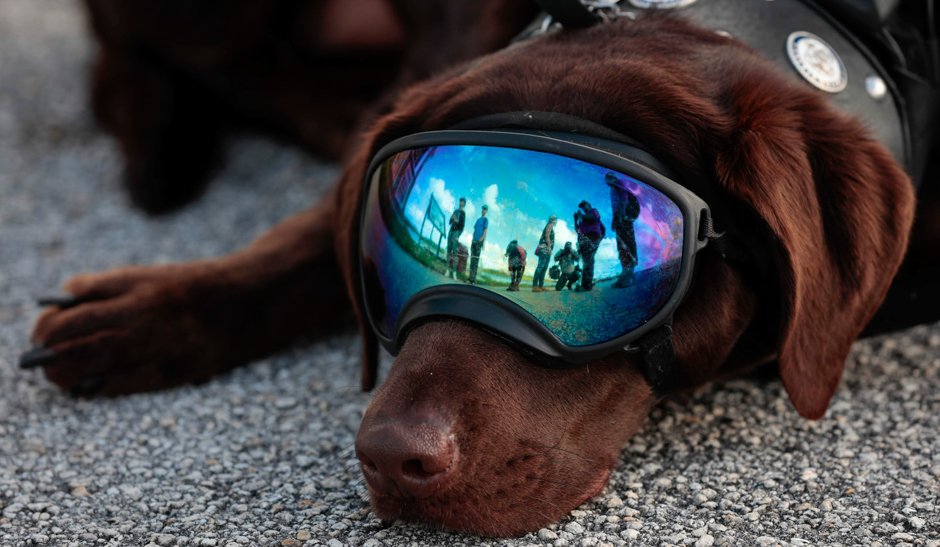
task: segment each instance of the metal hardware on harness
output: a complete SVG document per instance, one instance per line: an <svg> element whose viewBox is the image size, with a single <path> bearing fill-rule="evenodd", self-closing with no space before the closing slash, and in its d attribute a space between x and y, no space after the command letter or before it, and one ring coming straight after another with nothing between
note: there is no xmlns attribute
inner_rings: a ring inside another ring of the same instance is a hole
<svg viewBox="0 0 940 547"><path fill-rule="evenodd" d="M628 12L622 12L619 6L619 0L580 0L582 4L586 7L593 13L600 18L603 23L608 23L614 21L621 16L625 16L631 19L635 19L635 14Z"/></svg>
<svg viewBox="0 0 940 547"><path fill-rule="evenodd" d="M531 35L533 36L545 33L556 24L568 29L585 28L601 23L607 23L615 21L620 17L626 17L632 20L636 18L634 13L621 11L618 0L535 0L538 5L548 13L548 17L542 21L540 28Z"/></svg>

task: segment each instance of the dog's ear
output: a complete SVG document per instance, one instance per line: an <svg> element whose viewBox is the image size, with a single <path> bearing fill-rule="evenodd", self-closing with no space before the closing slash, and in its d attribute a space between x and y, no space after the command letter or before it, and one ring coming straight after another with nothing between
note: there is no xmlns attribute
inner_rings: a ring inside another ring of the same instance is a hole
<svg viewBox="0 0 940 547"><path fill-rule="evenodd" d="M716 152L718 178L726 190L760 217L761 228L771 234L772 273L778 283L764 293L780 300L769 304L779 309L779 369L792 403L804 418L821 419L837 386L851 345L879 307L904 255L913 218L914 192L908 177L886 149L871 139L860 122L834 110L820 94L789 84L782 90L778 78L754 78L742 73L738 79L730 78L725 88L733 119L729 142Z"/></svg>
<svg viewBox="0 0 940 547"><path fill-rule="evenodd" d="M361 386L364 392L374 388L377 383L379 346L378 341L367 319L360 284L361 257L359 249L360 227L360 209L364 191L363 184L366 168L370 158L368 146L360 146L357 152L353 154L342 175L335 193L337 217L336 221L335 244L337 260L347 284L347 292L356 314L362 338L363 356L361 374Z"/></svg>

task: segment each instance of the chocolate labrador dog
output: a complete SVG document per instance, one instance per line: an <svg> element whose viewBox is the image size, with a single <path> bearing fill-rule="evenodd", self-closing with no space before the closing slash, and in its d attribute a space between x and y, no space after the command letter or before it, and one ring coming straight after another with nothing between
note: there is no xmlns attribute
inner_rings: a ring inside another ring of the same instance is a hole
<svg viewBox="0 0 940 547"><path fill-rule="evenodd" d="M73 277L37 322L23 366L42 366L50 381L77 394L112 395L198 382L276 350L298 335L321 332L345 309L357 314L363 334L363 387L375 386L378 344L364 316L359 271L360 212L367 164L379 148L400 136L450 127L483 115L524 111L563 113L583 118L641 142L672 169L676 180L706 183L762 248L763 275L738 267L710 246L701 253L689 295L676 312L672 329L681 389L776 361L795 409L810 420L822 417L837 386L851 345L878 309L905 255L915 211L913 188L906 172L860 121L839 111L825 94L803 84L745 44L672 15L641 14L585 29L554 31L505 47L538 12L527 1L433 2L370 0L140 1L87 0L94 29L103 49L94 76L94 107L99 120L119 139L127 160L126 178L133 201L151 213L172 209L199 194L214 166L225 129L246 124L276 130L319 154L347 154L342 178L328 197L232 255L185 264L133 267ZM385 520L406 519L487 536L510 536L541 528L600 492L622 449L658 400L632 355L619 353L569 371L540 367L507 341L466 322L438 319L413 329L364 416L356 447L376 515Z"/></svg>

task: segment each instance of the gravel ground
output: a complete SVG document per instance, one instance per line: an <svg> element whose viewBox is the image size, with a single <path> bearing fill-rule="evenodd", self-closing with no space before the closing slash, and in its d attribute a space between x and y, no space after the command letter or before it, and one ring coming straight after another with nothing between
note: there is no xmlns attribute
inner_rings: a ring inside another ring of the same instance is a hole
<svg viewBox="0 0 940 547"><path fill-rule="evenodd" d="M705 388L687 398L662 405L628 447L603 496L579 508L564 522L518 539L493 541L400 524L384 527L371 513L350 447L369 396L357 392L358 342L353 334L298 347L201 386L110 400L76 401L57 391L36 371L22 372L14 366L37 312L31 297L49 291L73 274L126 264L176 261L216 255L236 249L280 219L316 200L336 174L336 168L264 140L239 140L231 146L229 163L203 201L171 217L153 221L128 208L119 187L119 159L114 143L96 129L86 110L85 75L92 51L76 1L59 0L0 0L0 394L0 545L326 545L330 546L509 545L599 546L608 545L789 545L940 546L940 326L934 325L857 343L848 361L846 377L825 420L805 422L793 410L779 381L739 380Z"/></svg>

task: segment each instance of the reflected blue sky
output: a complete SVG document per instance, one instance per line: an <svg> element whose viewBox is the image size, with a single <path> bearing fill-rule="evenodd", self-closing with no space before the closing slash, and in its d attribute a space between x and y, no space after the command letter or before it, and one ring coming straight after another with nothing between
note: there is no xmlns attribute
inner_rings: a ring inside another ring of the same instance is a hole
<svg viewBox="0 0 940 547"><path fill-rule="evenodd" d="M423 237L436 241L439 235L424 218L432 195L449 218L461 197L466 199L466 226L459 240L469 248L474 224L480 216L482 205L488 205L489 230L481 260L482 268L502 269L506 260L503 256L507 243L515 239L525 248L529 256L525 274L531 277L537 262L534 251L550 214L559 218L555 230L556 252L568 241L577 246L573 215L582 199L598 209L608 231L596 254L596 277L601 279L619 274L621 270L611 218L610 188L605 182L605 175L611 170L588 163L552 154L518 149L481 146L452 146L435 147L418 175L405 207L405 216L416 232L424 224ZM675 204L660 192L625 175L617 174L641 203L641 214L634 226L637 240L639 271L679 258L681 251L681 229L676 239L677 218L681 221L681 214Z"/></svg>

